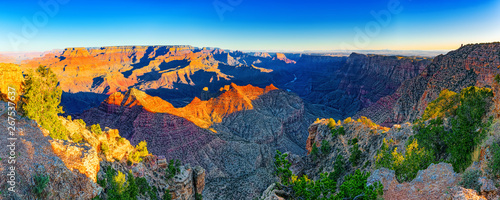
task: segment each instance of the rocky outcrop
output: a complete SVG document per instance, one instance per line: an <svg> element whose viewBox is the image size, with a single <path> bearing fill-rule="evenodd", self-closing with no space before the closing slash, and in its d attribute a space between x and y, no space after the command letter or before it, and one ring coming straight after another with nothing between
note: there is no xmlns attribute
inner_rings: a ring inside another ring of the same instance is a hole
<svg viewBox="0 0 500 200"><path fill-rule="evenodd" d="M307 124L312 121L313 117L307 113L301 99L294 94L279 90L272 86L261 88L250 86L239 86L232 84L219 96L206 101L196 100L184 108L177 108L168 106L161 112L151 112L165 104L160 101L153 101L153 97L137 95L140 91L127 92L125 95L117 94L112 95L97 108L84 112L80 117L90 124L99 123L103 126L119 129L122 135L135 144L143 140L147 141L149 151L154 154L164 156L166 160L177 159L192 165L201 165L206 171L206 184L203 195L206 199L251 199L260 195L272 181L272 163L275 150L288 151L303 155L307 136ZM190 120L200 116L212 120L210 127L202 128ZM180 112L193 113L188 116ZM153 107L147 102L154 102ZM237 194L231 191L239 191Z"/></svg>
<svg viewBox="0 0 500 200"><path fill-rule="evenodd" d="M86 168L92 169L95 165L92 151L83 151L78 147L66 147L60 146L48 136L48 132L40 128L37 123L28 119L19 117L15 117L16 123L16 130L13 136L6 134L0 134L0 141L2 141L0 156L2 160L0 163L0 170L5 178L0 178L0 198L11 199L33 199L37 198L56 199L90 199L101 192L102 188L91 179L86 174L92 175L92 170L83 170ZM35 176L49 176L49 181L45 189L41 195L37 197L34 192L35 184L34 180ZM0 121L7 122L6 103L1 102L0 107ZM74 160L74 163L67 163L64 157L62 159L58 154L61 149L69 149L67 156ZM8 137L13 138L17 138L14 143L15 149L8 146ZM9 192L8 187L10 187L9 180L15 180L14 192ZM1 130L7 130L8 123L0 123ZM15 164L9 164L8 160L15 160ZM16 175L7 177L6 175L12 172ZM10 159L11 151L13 152L14 158ZM52 144L58 145L55 149ZM79 156L83 156L83 158L75 158ZM16 167L12 171L11 167ZM83 161L91 161L86 163Z"/></svg>
<svg viewBox="0 0 500 200"><path fill-rule="evenodd" d="M380 100L371 108L367 108L359 112L356 116L364 115L374 119L375 122L389 125L402 122L412 121L418 118L424 111L428 103L437 98L442 89L447 89L458 93L462 89L471 86L487 87L492 85L493 79L496 74L500 73L500 43L486 43L484 44L474 44L466 45L445 55L437 56L418 76L403 83L392 96L388 96Z"/></svg>
<svg viewBox="0 0 500 200"><path fill-rule="evenodd" d="M416 178L410 182L400 183L395 179L394 171L383 168L381 169L375 170L369 178L367 184L369 185L380 180L384 186L384 199L462 199L482 199L486 200L486 198L478 195L475 190L462 188L463 187L456 186L461 179L459 174L454 172L451 164L445 163L441 163L437 164L431 164L427 169L419 171Z"/></svg>

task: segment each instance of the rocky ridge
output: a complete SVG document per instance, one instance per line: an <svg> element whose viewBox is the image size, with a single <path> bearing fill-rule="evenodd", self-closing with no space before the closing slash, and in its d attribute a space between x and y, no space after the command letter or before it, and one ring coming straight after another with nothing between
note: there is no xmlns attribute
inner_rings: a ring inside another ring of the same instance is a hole
<svg viewBox="0 0 500 200"><path fill-rule="evenodd" d="M443 89L447 89L451 91L458 92L462 89L470 86L487 87L491 87L494 76L500 72L500 43L469 44L462 47L445 55L438 56L416 77L403 82L394 94L383 97L376 103L371 106L364 109L355 115L355 117L363 116L367 116L371 118L376 122L388 125L404 122L412 121L421 116L428 103L437 98L439 94Z"/></svg>

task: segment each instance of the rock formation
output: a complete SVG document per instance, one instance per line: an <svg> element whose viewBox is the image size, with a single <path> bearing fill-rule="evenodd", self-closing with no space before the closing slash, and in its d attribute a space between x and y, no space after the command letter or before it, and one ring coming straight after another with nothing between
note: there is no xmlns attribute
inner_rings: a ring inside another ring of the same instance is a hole
<svg viewBox="0 0 500 200"><path fill-rule="evenodd" d="M403 122L412 121L422 114L428 103L437 98L442 89L446 89L457 92L464 88L475 85L480 87L491 86L494 76L500 72L500 43L487 43L483 44L474 44L466 45L445 55L438 56L416 77L406 81L401 85L394 94L382 98L375 104L359 112L356 116L364 115L370 117L376 122L388 125Z"/></svg>
<svg viewBox="0 0 500 200"><path fill-rule="evenodd" d="M203 196L209 199L220 198L226 199L239 198L250 199L258 196L271 183L272 161L275 150L289 151L303 155L307 136L307 124L314 118L306 112L303 101L297 96L270 86L263 88L230 84L220 96L204 101L195 98L187 107L179 108L172 107L168 102L150 96L140 91L133 89L124 95L117 93L113 94L97 108L84 112L80 117L90 124L99 123L103 126L119 129L121 134L135 144L143 140L147 141L149 151L156 155L162 155L168 160L176 158L192 165L201 165L206 171L206 184ZM230 191L240 191L235 193Z"/></svg>

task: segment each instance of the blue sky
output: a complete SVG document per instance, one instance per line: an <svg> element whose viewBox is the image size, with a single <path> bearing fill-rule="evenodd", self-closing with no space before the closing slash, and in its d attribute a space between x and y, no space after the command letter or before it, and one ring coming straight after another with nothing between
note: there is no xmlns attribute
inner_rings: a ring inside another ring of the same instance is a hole
<svg viewBox="0 0 500 200"><path fill-rule="evenodd" d="M195 0L173 1L169 0L157 1L122 0L118 1L76 0L25 0L0 2L0 51L40 51L82 46L87 47L122 45L152 45L185 44L200 47L218 47L237 50L281 50L286 51L354 49L431 50L455 49L461 44L500 41L500 0L447 0L438 2L427 0L384 0L380 1L350 0L311 1L281 0L270 1L256 0ZM385 13L380 21L371 13ZM52 5L45 10L43 4Z"/></svg>

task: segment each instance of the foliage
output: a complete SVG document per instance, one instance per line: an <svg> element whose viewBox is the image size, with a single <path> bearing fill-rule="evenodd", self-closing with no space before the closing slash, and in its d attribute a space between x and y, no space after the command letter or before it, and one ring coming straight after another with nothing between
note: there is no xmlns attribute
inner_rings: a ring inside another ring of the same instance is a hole
<svg viewBox="0 0 500 200"><path fill-rule="evenodd" d="M343 122L345 124L349 123L353 121L351 117L346 118Z"/></svg>
<svg viewBox="0 0 500 200"><path fill-rule="evenodd" d="M102 134L102 130L100 124L95 124L91 126L91 132L97 135L101 135Z"/></svg>
<svg viewBox="0 0 500 200"><path fill-rule="evenodd" d="M195 200L203 200L203 198L202 194L196 193L195 196Z"/></svg>
<svg viewBox="0 0 500 200"><path fill-rule="evenodd" d="M472 162L471 154L476 146L484 137L486 133L485 128L487 125L482 122L482 118L486 113L488 105L488 98L492 98L493 95L490 89L486 88L479 88L472 86L462 90L460 94L460 104L456 111L456 117L451 120L452 129L450 134L445 135L445 142L447 146L447 151L451 156L450 162L452 163L455 171L462 171L469 166Z"/></svg>
<svg viewBox="0 0 500 200"><path fill-rule="evenodd" d="M288 154L286 153L282 154L278 149L276 152L274 165L275 169L275 174L280 180L280 184L287 186L289 185L292 177L292 173L290 169L291 165L291 164L287 159Z"/></svg>
<svg viewBox="0 0 500 200"><path fill-rule="evenodd" d="M362 172L358 169L352 174L346 176L344 181L340 187L336 199L363 199L376 200L379 195L383 195L383 186L379 181L367 187L367 180L370 175L370 172Z"/></svg>
<svg viewBox="0 0 500 200"><path fill-rule="evenodd" d="M317 146L316 147L316 143L313 143L311 153L310 151L310 155L313 161L316 161L318 159L319 155L319 150Z"/></svg>
<svg viewBox="0 0 500 200"><path fill-rule="evenodd" d="M496 74L494 78L494 79L496 83L500 83L500 74Z"/></svg>
<svg viewBox="0 0 500 200"><path fill-rule="evenodd" d="M78 132L71 135L71 140L73 140L73 142L78 143L79 143L83 140L83 136L79 133Z"/></svg>
<svg viewBox="0 0 500 200"><path fill-rule="evenodd" d="M446 117L450 115L453 115L458 105L460 96L456 93L452 91L446 89L442 91L441 92L438 98L430 103L428 105L425 110L423 116L422 114L422 119L423 121L434 118L441 118Z"/></svg>
<svg viewBox="0 0 500 200"><path fill-rule="evenodd" d="M125 174L124 174L120 171L118 171L117 175L114 176L112 180L113 180L112 183L113 187L118 194L123 194L128 186L128 183L127 185Z"/></svg>
<svg viewBox="0 0 500 200"><path fill-rule="evenodd" d="M47 175L41 175L39 174L34 176L34 181L35 185L33 189L34 192L37 197L44 197L46 194L44 191L50 181L50 177Z"/></svg>
<svg viewBox="0 0 500 200"><path fill-rule="evenodd" d="M331 149L331 147L328 141L326 140L322 140L321 146L321 150L322 154L326 154L330 153Z"/></svg>
<svg viewBox="0 0 500 200"><path fill-rule="evenodd" d="M339 179L344 172L345 174L345 163L344 159L342 155L338 155L335 160L334 163L334 171L329 174L334 181L338 180L338 177Z"/></svg>
<svg viewBox="0 0 500 200"><path fill-rule="evenodd" d="M413 138L418 140L420 146L428 150L431 154L435 156L436 160L441 160L438 158L442 158L446 152L447 147L444 141L444 136L449 133L444 129L443 122L442 118L438 118L432 119L428 121L428 125L425 125L425 123L419 123L414 126L413 129L419 133L415 135L414 134Z"/></svg>
<svg viewBox="0 0 500 200"><path fill-rule="evenodd" d="M491 145L490 150L492 154L492 157L488 165L491 170L495 175L500 176L500 147L497 143L493 143L495 144Z"/></svg>
<svg viewBox="0 0 500 200"><path fill-rule="evenodd" d="M138 199L138 195L149 196L149 199L157 199L157 191L154 187L150 187L146 179L144 178L135 178L130 170L126 175L119 171L118 172L110 166L108 166L105 171L105 175L103 179L98 179L97 183L101 186L104 190L101 197L104 197L104 199L109 199L122 200L120 199L134 200Z"/></svg>
<svg viewBox="0 0 500 200"><path fill-rule="evenodd" d="M166 170L166 176L167 180L173 178L176 174L180 173L180 166L181 164L179 160L170 160Z"/></svg>
<svg viewBox="0 0 500 200"><path fill-rule="evenodd" d="M293 196L299 199L326 199L327 196L334 195L336 190L336 182L332 179L330 179L328 173L320 173L320 179L316 181L311 180L305 175L300 178L294 175L292 178L293 192Z"/></svg>
<svg viewBox="0 0 500 200"><path fill-rule="evenodd" d="M134 177L131 171L129 171L127 177L127 181L128 187L126 188L125 195L129 197L128 199L133 200L137 200L137 196L139 191L137 190L139 190Z"/></svg>
<svg viewBox="0 0 500 200"><path fill-rule="evenodd" d="M389 147L389 142L384 138L383 144L381 148L378 152L376 158L376 162L375 164L376 168L384 167L395 171L396 178L401 182L413 180L416 176L419 170L425 169L431 164L434 159L433 155L428 151L424 148L418 148L418 143L416 139L406 146L406 151L404 155L398 152L396 147L392 152Z"/></svg>
<svg viewBox="0 0 500 200"><path fill-rule="evenodd" d="M61 139L68 140L68 132L67 130L58 119L58 114L64 113L61 106L60 107L62 91L58 84L57 76L48 68L40 66L34 71L29 71L26 76L23 85L25 91L20 104L25 116L38 122L43 127L49 131L51 137L55 139Z"/></svg>
<svg viewBox="0 0 500 200"><path fill-rule="evenodd" d="M338 128L331 129L331 131L332 137L336 137L338 135L345 135L345 128L343 126L339 126Z"/></svg>
<svg viewBox="0 0 500 200"><path fill-rule="evenodd" d="M337 156L334 166L334 171L330 173L321 173L320 178L316 181L311 180L305 175L299 178L290 171L291 163L286 159L288 155L277 151L275 158L276 174L280 180L278 187L291 190L292 199L316 200L337 199L352 199L355 197L362 197L359 199L377 199L378 196L383 194L383 185L378 182L370 186L366 186L367 178L371 175L368 173L361 173L358 169L355 174L347 176L344 182L340 187L339 193L336 193L337 187L336 181L344 171L344 166L345 164L341 155Z"/></svg>
<svg viewBox="0 0 500 200"><path fill-rule="evenodd" d="M101 143L100 147L102 152L105 154L107 154L109 151L109 147L107 143Z"/></svg>
<svg viewBox="0 0 500 200"><path fill-rule="evenodd" d="M355 138L351 141L349 141L350 145L353 145L350 149L351 156L350 154L349 160L353 166L356 166L361 158L362 152L359 148L358 141L358 140L359 139Z"/></svg>
<svg viewBox="0 0 500 200"><path fill-rule="evenodd" d="M170 191L171 190L167 189L164 194L163 199L164 200L172 200L172 194L171 196Z"/></svg>
<svg viewBox="0 0 500 200"><path fill-rule="evenodd" d="M462 178L462 180L458 184L465 188L477 190L475 191L480 192L480 189L482 185L479 181L479 177L481 176L481 171L479 170L471 170L463 173Z"/></svg>
<svg viewBox="0 0 500 200"><path fill-rule="evenodd" d="M85 121L82 119L76 119L75 121L79 123L85 127L86 125Z"/></svg>
<svg viewBox="0 0 500 200"><path fill-rule="evenodd" d="M133 162L134 163L142 162L143 158L147 156L149 153L147 149L147 145L146 141L141 141L135 148L135 149L130 157L129 155L129 160Z"/></svg>
<svg viewBox="0 0 500 200"><path fill-rule="evenodd" d="M467 168L472 162L472 154L474 150L486 134L486 128L490 124L482 122L482 118L486 113L493 94L490 89L471 86L472 87L465 88L458 94L447 90L443 90L438 98L429 104L424 113L423 118L418 120L415 129L418 133L414 137L422 146L430 151L435 157L436 161L441 160L447 156L447 161L453 165L455 171L461 172ZM443 125L443 117L450 117L451 130L446 130ZM426 126L424 120L431 119Z"/></svg>
<svg viewBox="0 0 500 200"><path fill-rule="evenodd" d="M378 125L368 118L364 116L361 116L357 121L366 125L369 127L373 128L377 128L378 126Z"/></svg>
<svg viewBox="0 0 500 200"><path fill-rule="evenodd" d="M337 124L334 119L330 118L328 120L328 124L327 124L330 129L334 129L337 125Z"/></svg>

